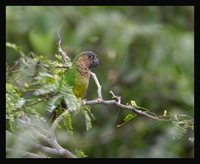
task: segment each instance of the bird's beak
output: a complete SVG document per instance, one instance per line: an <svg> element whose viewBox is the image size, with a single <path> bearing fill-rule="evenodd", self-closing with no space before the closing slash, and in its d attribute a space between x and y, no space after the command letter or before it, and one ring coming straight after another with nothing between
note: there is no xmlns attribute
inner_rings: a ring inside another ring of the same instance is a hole
<svg viewBox="0 0 200 164"><path fill-rule="evenodd" d="M95 67L99 65L99 59L97 57L93 59L91 64L90 67L91 68Z"/></svg>

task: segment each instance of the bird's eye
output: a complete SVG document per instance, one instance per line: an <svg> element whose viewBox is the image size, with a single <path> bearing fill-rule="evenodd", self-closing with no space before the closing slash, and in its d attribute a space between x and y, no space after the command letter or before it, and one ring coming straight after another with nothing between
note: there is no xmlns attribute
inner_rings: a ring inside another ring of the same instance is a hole
<svg viewBox="0 0 200 164"><path fill-rule="evenodd" d="M89 55L89 58L92 59L93 59L93 55Z"/></svg>

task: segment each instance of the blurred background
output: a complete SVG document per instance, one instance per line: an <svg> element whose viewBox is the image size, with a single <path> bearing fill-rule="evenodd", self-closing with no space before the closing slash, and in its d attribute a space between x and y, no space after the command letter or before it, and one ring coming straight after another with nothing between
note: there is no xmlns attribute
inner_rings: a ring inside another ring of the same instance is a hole
<svg viewBox="0 0 200 164"><path fill-rule="evenodd" d="M128 103L132 100L136 101L137 105L147 108L152 112L161 116L166 109L168 115L173 116L177 114L182 114L194 117L194 7L190 6L134 6L97 6L86 6L82 7L64 6L47 6L43 7L35 6L6 6L6 41L20 46L25 54L32 52L54 59L57 52L57 30L61 27L60 33L62 37L62 46L72 59L73 57L80 52L88 50L94 51L98 56L100 61L100 65L92 70L96 73L102 87L102 91L104 99L112 99L112 95L108 92L112 90L116 95L120 95L124 104ZM117 125L122 124L124 118L129 112L113 107L108 107L96 105L92 107L92 112L95 118L92 122L93 128L86 132L84 117L78 114L73 121L74 131L73 136L66 137L66 132L62 130L58 136L59 142L72 150L76 149L83 150L88 157L149 158L194 157L194 143L189 141L193 135L193 131L187 131L181 138L176 138L174 132L174 127L166 122L161 122L138 116L131 121L118 128ZM20 56L13 50L7 47L6 52L6 61L11 67ZM93 80L91 79L86 98L93 99L97 97L96 86Z"/></svg>

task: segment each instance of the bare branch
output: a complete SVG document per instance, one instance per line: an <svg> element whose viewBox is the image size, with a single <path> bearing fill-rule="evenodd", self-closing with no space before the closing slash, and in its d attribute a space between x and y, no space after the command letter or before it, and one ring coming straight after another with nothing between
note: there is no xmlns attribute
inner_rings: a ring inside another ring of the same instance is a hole
<svg viewBox="0 0 200 164"><path fill-rule="evenodd" d="M98 99L102 99L102 93L101 88L102 88L97 78L96 74L90 71L90 73L94 80L97 86L97 89Z"/></svg>
<svg viewBox="0 0 200 164"><path fill-rule="evenodd" d="M77 158L75 155L65 148L64 148L61 146L59 144L56 139L56 137L53 137L50 141L49 139L49 143L53 148L55 150L49 149L48 150L48 151L52 151L50 152L56 155L58 155L62 157L69 158ZM55 152L56 149L57 152ZM47 151L47 149L45 150Z"/></svg>
<svg viewBox="0 0 200 164"><path fill-rule="evenodd" d="M90 105L100 104L108 106L106 105L113 105L119 107L119 108L131 111L138 115L139 115L152 119L162 121L171 121L168 119L164 119L157 117L159 116L154 116L149 114L145 111L139 110L132 106L128 105L121 104L118 102L114 100L109 100L97 99L99 100L94 100L86 101L85 104Z"/></svg>
<svg viewBox="0 0 200 164"><path fill-rule="evenodd" d="M57 32L58 40L58 52L60 52L62 56L64 61L64 65L67 67L69 67L70 59L66 52L63 51L61 45L62 39L59 32L61 28L62 27L60 27Z"/></svg>

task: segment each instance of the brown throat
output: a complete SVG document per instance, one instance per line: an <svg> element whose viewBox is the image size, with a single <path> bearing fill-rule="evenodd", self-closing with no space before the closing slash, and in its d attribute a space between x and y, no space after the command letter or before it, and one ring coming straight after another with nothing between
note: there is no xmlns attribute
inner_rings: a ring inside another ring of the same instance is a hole
<svg viewBox="0 0 200 164"><path fill-rule="evenodd" d="M77 67L77 71L83 76L85 77L89 77L90 75L89 69L85 68L87 69L80 68L82 67Z"/></svg>

